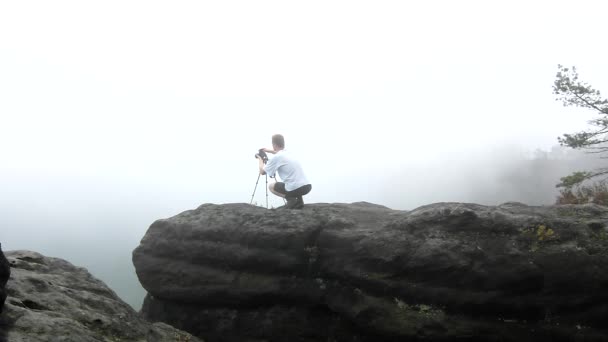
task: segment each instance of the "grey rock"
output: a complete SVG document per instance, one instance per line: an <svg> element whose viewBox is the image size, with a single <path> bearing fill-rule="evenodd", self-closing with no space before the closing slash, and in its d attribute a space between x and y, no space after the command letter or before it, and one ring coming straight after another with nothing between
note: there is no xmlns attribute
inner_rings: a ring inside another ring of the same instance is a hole
<svg viewBox="0 0 608 342"><path fill-rule="evenodd" d="M350 204L309 204L300 211L275 211L243 204L205 205L170 218L154 222L132 255L139 280L149 294L141 311L148 319L163 321L212 341L400 341L404 339L532 341L608 340L604 321L608 314L608 298L605 294L608 278L608 208L592 204L534 207L512 202L495 207L464 203L437 203L406 212L362 202Z"/></svg>
<svg viewBox="0 0 608 342"><path fill-rule="evenodd" d="M3 308L6 297L6 292L5 287L8 280L10 276L10 268L9 263L2 251L1 244L0 245L0 314Z"/></svg>
<svg viewBox="0 0 608 342"><path fill-rule="evenodd" d="M10 251L5 253L12 269L11 277L6 287L8 294L4 310L1 317L0 334L0 341L21 342L55 341L59 342L130 341L164 342L169 341L201 341L199 339L163 323L152 324L147 322L136 312L101 281L95 278L85 268L77 267L62 259L47 257L31 251Z"/></svg>

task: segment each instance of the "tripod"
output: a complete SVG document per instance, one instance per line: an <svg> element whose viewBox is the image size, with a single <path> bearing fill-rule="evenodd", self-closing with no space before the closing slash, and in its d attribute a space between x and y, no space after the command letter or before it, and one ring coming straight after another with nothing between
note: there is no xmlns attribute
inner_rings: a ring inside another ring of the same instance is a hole
<svg viewBox="0 0 608 342"><path fill-rule="evenodd" d="M268 160L268 158L264 150L265 149L260 149L256 155L255 153L255 157L258 158L258 157L262 159L263 163L266 164ZM258 178L257 178L255 187L251 198L250 205L253 203L253 199L258 185L261 174L258 174ZM268 209L268 176L269 175L265 174L266 182L266 209ZM275 176L271 176L271 178L275 178L275 182L276 180Z"/></svg>
<svg viewBox="0 0 608 342"><path fill-rule="evenodd" d="M258 176L253 193L251 198L250 205L252 204L255 193L257 189L258 184L261 174L258 174ZM265 175L266 181L266 207L268 210L268 176L267 174Z"/></svg>

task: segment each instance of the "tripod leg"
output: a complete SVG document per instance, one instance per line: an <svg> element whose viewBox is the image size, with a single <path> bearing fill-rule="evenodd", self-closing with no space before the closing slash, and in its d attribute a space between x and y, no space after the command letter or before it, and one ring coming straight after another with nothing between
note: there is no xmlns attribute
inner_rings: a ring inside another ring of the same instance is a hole
<svg viewBox="0 0 608 342"><path fill-rule="evenodd" d="M266 174L266 207L268 210L268 177Z"/></svg>
<svg viewBox="0 0 608 342"><path fill-rule="evenodd" d="M260 176L262 175L260 174L258 174L258 176L255 186L251 199L250 204L251 205L253 201L254 196L256 191Z"/></svg>

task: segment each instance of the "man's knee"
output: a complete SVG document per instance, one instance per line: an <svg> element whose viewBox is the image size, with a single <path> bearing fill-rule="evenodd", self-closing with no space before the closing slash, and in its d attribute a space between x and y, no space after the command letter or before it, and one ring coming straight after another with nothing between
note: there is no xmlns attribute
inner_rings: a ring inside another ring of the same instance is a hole
<svg viewBox="0 0 608 342"><path fill-rule="evenodd" d="M284 196L283 194L277 191L275 187L275 183L270 183L268 187L272 194L282 197Z"/></svg>

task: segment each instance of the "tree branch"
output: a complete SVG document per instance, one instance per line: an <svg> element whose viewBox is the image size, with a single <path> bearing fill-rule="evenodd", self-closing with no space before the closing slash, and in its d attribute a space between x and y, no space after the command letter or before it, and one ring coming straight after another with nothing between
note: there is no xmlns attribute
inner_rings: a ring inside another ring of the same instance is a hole
<svg viewBox="0 0 608 342"><path fill-rule="evenodd" d="M582 101L588 106L594 109L595 109L601 113L606 114L608 114L605 110L598 107L593 103L591 103L577 93L573 92L573 95L580 99Z"/></svg>

